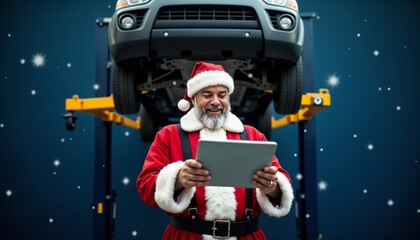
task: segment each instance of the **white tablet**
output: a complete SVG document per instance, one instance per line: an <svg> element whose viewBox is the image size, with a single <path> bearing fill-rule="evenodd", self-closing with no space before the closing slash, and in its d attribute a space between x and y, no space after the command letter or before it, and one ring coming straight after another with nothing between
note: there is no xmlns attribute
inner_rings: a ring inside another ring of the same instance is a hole
<svg viewBox="0 0 420 240"><path fill-rule="evenodd" d="M267 166L270 166L278 143L270 141L231 140L208 140L200 139L199 142L197 152L196 159L202 163L204 168L208 169L212 178L209 186L219 186L240 187L253 188L256 187L252 184L253 176L257 171L262 169Z"/></svg>

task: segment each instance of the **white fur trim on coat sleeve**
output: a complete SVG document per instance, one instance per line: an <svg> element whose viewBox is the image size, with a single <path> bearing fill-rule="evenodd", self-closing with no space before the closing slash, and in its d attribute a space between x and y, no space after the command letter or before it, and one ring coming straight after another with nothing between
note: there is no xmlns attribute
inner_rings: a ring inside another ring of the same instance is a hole
<svg viewBox="0 0 420 240"><path fill-rule="evenodd" d="M282 217L288 214L291 208L294 199L293 190L291 185L288 179L281 173L277 172L278 181L277 181L280 188L281 193L282 193L280 206L273 206L266 194L262 194L258 187L256 190L257 200L261 208L264 212L270 216L277 217Z"/></svg>
<svg viewBox="0 0 420 240"><path fill-rule="evenodd" d="M186 209L190 205L191 200L195 193L195 187L189 189L185 189L176 201L174 199L175 183L178 173L185 163L183 161L179 161L170 164L163 168L158 175L156 182L156 190L154 195L157 205L162 209L168 212L176 213L180 213Z"/></svg>

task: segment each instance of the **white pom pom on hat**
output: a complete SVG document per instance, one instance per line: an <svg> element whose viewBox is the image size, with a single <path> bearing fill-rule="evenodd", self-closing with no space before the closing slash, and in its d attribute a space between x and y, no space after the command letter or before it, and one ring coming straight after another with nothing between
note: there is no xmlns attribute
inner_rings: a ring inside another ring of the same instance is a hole
<svg viewBox="0 0 420 240"><path fill-rule="evenodd" d="M215 64L211 63L201 62L197 62L194 66L192 71L191 76L187 83L187 88L183 98L178 103L178 108L182 111L188 111L190 107L190 98L196 93L202 89L211 86L215 86L220 85L225 86L228 90L230 95L234 89L234 84L233 79L224 69L222 65Z"/></svg>

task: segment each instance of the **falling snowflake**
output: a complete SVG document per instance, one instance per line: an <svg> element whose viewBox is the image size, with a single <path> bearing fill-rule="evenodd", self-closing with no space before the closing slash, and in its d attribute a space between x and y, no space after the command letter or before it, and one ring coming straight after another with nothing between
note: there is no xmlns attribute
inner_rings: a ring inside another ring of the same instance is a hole
<svg viewBox="0 0 420 240"><path fill-rule="evenodd" d="M306 218L310 218L310 214L306 214L305 216Z"/></svg>
<svg viewBox="0 0 420 240"><path fill-rule="evenodd" d="M49 222L52 223L54 222L54 219L53 218L49 218Z"/></svg>
<svg viewBox="0 0 420 240"><path fill-rule="evenodd" d="M380 53L378 50L374 50L373 53L374 56L378 56Z"/></svg>
<svg viewBox="0 0 420 240"><path fill-rule="evenodd" d="M128 177L124 177L122 181L122 182L124 185L128 185L130 181Z"/></svg>
<svg viewBox="0 0 420 240"><path fill-rule="evenodd" d="M368 144L367 148L369 149L367 150L373 150L374 149L374 145L372 144Z"/></svg>
<svg viewBox="0 0 420 240"><path fill-rule="evenodd" d="M391 199L389 199L387 203L387 205L391 207L392 206L394 205L394 201Z"/></svg>
<svg viewBox="0 0 420 240"><path fill-rule="evenodd" d="M21 59L20 62L22 65L26 63L26 60L25 59Z"/></svg>
<svg viewBox="0 0 420 240"><path fill-rule="evenodd" d="M98 90L100 88L99 84L94 84L93 88L94 90Z"/></svg>
<svg viewBox="0 0 420 240"><path fill-rule="evenodd" d="M135 231L132 231L132 236L137 236L138 232L137 234L137 231L133 230Z"/></svg>
<svg viewBox="0 0 420 240"><path fill-rule="evenodd" d="M322 148L319 149L321 153L322 152L325 150Z"/></svg>
<svg viewBox="0 0 420 240"><path fill-rule="evenodd" d="M10 189L5 192L6 196L10 197L12 195L12 191Z"/></svg>
<svg viewBox="0 0 420 240"><path fill-rule="evenodd" d="M35 54L32 58L32 62L34 67L39 68L45 66L46 58L45 60L45 55L41 54L42 53L39 53Z"/></svg>
<svg viewBox="0 0 420 240"><path fill-rule="evenodd" d="M71 68L72 66L72 64L71 63L67 63L67 68Z"/></svg>
<svg viewBox="0 0 420 240"><path fill-rule="evenodd" d="M126 137L130 136L130 132L128 131L127 130L124 134L126 135L124 136L128 136Z"/></svg>
<svg viewBox="0 0 420 240"><path fill-rule="evenodd" d="M294 157L297 157L299 155L296 153L295 152Z"/></svg>
<svg viewBox="0 0 420 240"><path fill-rule="evenodd" d="M296 176L296 179L300 181L303 177L304 176L300 173L299 172Z"/></svg>
<svg viewBox="0 0 420 240"><path fill-rule="evenodd" d="M327 186L327 183L324 181L320 181L318 185L319 190L326 190Z"/></svg>
<svg viewBox="0 0 420 240"><path fill-rule="evenodd" d="M31 90L31 95L36 95L36 90Z"/></svg>
<svg viewBox="0 0 420 240"><path fill-rule="evenodd" d="M62 137L60 141L63 143L65 142L65 139L63 138Z"/></svg>
<svg viewBox="0 0 420 240"><path fill-rule="evenodd" d="M9 32L8 37L11 37L11 34Z"/></svg>
<svg viewBox="0 0 420 240"><path fill-rule="evenodd" d="M397 111L400 111L401 109L400 105L399 107L398 105L396 108Z"/></svg>
<svg viewBox="0 0 420 240"><path fill-rule="evenodd" d="M331 74L328 78L327 82L329 86L334 87L338 87L339 83L340 85L340 80L334 73L332 76Z"/></svg>
<svg viewBox="0 0 420 240"><path fill-rule="evenodd" d="M81 189L81 187L79 186L77 186L77 189Z"/></svg>
<svg viewBox="0 0 420 240"><path fill-rule="evenodd" d="M382 87L378 87L378 91L382 91Z"/></svg>
<svg viewBox="0 0 420 240"><path fill-rule="evenodd" d="M2 122L0 125L0 128L4 128L4 124Z"/></svg>
<svg viewBox="0 0 420 240"><path fill-rule="evenodd" d="M368 190L366 189L364 189L363 192L365 194L367 194Z"/></svg>
<svg viewBox="0 0 420 240"><path fill-rule="evenodd" d="M353 138L357 138L357 134L353 134Z"/></svg>
<svg viewBox="0 0 420 240"><path fill-rule="evenodd" d="M359 33L356 34L357 37L361 37L361 34Z"/></svg>
<svg viewBox="0 0 420 240"><path fill-rule="evenodd" d="M417 213L420 213L420 209L417 209Z"/></svg>
<svg viewBox="0 0 420 240"><path fill-rule="evenodd" d="M56 159L53 161L54 166L58 167L61 163L60 160Z"/></svg>
<svg viewBox="0 0 420 240"><path fill-rule="evenodd" d="M390 91L391 91L391 87L388 87L387 90Z"/></svg>

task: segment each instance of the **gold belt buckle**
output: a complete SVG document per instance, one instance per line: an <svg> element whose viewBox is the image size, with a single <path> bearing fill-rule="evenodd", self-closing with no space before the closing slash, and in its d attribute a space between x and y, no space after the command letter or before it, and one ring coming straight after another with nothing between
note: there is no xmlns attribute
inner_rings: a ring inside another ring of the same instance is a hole
<svg viewBox="0 0 420 240"><path fill-rule="evenodd" d="M231 222L228 220L214 220L213 223L212 232L213 230L213 237L217 239L225 239L230 237L230 232ZM227 232L226 236L222 236L216 235L217 225L219 223L226 223L227 225Z"/></svg>

